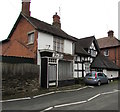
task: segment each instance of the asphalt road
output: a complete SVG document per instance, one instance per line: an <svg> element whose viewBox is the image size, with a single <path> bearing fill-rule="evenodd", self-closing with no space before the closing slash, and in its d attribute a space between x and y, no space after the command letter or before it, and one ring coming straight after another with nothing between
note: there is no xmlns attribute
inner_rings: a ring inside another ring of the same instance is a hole
<svg viewBox="0 0 120 112"><path fill-rule="evenodd" d="M39 112L43 112L51 110L118 110L119 105L118 100L118 93L120 93L120 92L118 88L118 83L114 82L113 83L102 85L98 87L99 86L89 87L85 87L81 89L81 88L77 90L60 92L55 93L51 93L47 95L44 95L39 97L26 100L15 101L5 102L2 103L2 108L3 110L7 110L11 111L15 110L15 112L18 110L22 110L26 112L27 110L31 110L35 111L36 110Z"/></svg>

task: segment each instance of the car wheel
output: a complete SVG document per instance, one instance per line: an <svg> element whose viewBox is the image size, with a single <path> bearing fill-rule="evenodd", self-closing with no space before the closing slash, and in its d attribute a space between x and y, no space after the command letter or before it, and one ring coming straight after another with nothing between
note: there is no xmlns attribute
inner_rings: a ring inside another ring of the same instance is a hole
<svg viewBox="0 0 120 112"><path fill-rule="evenodd" d="M98 84L96 85L100 86L101 85L101 81L98 81Z"/></svg>

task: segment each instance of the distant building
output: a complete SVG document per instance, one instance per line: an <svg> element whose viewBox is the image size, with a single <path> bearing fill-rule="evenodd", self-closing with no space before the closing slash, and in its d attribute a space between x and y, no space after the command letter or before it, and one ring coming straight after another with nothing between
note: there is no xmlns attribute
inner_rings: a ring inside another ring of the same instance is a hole
<svg viewBox="0 0 120 112"><path fill-rule="evenodd" d="M99 46L102 54L107 57L113 62L120 67L120 40L117 39L114 35L114 31L110 30L109 32L108 30L108 37L104 37L104 38L97 39L98 43Z"/></svg>
<svg viewBox="0 0 120 112"><path fill-rule="evenodd" d="M86 74L86 73L90 72L90 66L92 62L95 58L100 52L100 51L97 41L94 36L89 36L91 37L86 37L84 38L78 39L75 45L75 58L74 62L75 60L74 69L74 77L76 78L80 77L84 77Z"/></svg>

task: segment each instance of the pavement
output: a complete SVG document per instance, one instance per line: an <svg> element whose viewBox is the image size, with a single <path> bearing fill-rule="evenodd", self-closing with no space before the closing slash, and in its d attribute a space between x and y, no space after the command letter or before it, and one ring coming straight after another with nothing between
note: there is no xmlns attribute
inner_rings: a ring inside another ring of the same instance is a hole
<svg viewBox="0 0 120 112"><path fill-rule="evenodd" d="M48 93L36 96L35 96L32 98L25 99L21 100L7 101L2 102L2 108L4 111L8 110L12 112L13 110L17 111L18 110L22 110L26 112L27 110L31 110L35 111L42 112L53 110L118 110L118 95L119 91L118 87L118 83L114 82L112 83L99 86L85 86L81 88L69 90L55 91Z"/></svg>

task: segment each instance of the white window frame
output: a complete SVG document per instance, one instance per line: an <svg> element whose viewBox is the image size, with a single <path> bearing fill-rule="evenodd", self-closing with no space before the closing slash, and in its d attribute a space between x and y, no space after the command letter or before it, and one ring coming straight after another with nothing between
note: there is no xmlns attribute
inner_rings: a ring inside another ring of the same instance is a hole
<svg viewBox="0 0 120 112"><path fill-rule="evenodd" d="M109 56L109 50L104 50L104 56Z"/></svg>
<svg viewBox="0 0 120 112"><path fill-rule="evenodd" d="M63 54L64 50L64 40L63 39L54 37L53 40L53 50L55 51L62 52Z"/></svg>
<svg viewBox="0 0 120 112"><path fill-rule="evenodd" d="M30 32L32 33L28 33L28 44L34 44L34 39L35 35L34 37L34 32Z"/></svg>

